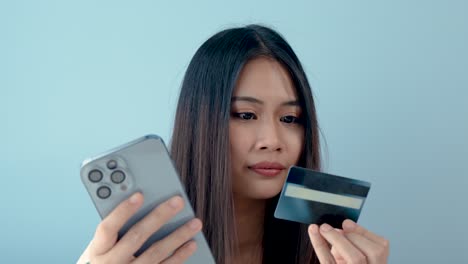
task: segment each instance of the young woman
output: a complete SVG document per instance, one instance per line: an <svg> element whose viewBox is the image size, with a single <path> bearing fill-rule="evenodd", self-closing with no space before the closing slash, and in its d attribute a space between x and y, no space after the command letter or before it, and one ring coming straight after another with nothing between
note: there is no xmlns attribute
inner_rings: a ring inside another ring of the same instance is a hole
<svg viewBox="0 0 468 264"><path fill-rule="evenodd" d="M196 244L189 240L202 229L218 264L220 263L386 263L389 250L389 241L348 220L344 221L342 230L335 229L326 224L309 226L273 218L273 211L286 176L288 167L294 165L320 170L319 132L314 102L309 83L299 60L284 38L270 28L256 25L225 30L211 37L196 52L185 74L178 103L171 145L171 154L185 187L197 217L164 239L156 243L136 259L133 254L151 234L178 212L183 206L181 197L175 197L156 208L128 232L121 240L117 241L117 232L128 219L136 212L143 201L142 195L137 193L121 204L98 225L94 238L81 257L78 263L183 263L196 249Z"/></svg>

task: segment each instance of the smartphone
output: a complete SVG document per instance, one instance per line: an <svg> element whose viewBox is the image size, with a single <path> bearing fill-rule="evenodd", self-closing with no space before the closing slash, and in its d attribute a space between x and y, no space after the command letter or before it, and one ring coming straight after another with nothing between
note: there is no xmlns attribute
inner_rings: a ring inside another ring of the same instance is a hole
<svg viewBox="0 0 468 264"><path fill-rule="evenodd" d="M158 135L147 135L92 158L83 161L80 172L81 179L91 198L101 218L105 218L116 206L136 192L141 192L144 196L144 204L134 216L123 226L118 235L119 239L137 222L150 212L154 208L171 197L178 195L184 199L184 209L152 235L134 255L138 256L155 242L163 238L196 216L195 215L163 140ZM197 244L197 251L185 262L194 264L203 263L215 263L207 242L201 231L193 239Z"/></svg>

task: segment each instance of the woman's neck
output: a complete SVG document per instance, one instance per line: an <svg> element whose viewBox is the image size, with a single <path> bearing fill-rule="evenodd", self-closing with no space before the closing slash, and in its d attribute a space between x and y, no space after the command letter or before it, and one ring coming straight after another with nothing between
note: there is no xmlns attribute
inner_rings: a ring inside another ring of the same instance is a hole
<svg viewBox="0 0 468 264"><path fill-rule="evenodd" d="M240 198L235 196L234 199L235 212L237 232L237 248L239 249L239 253L234 263L261 263L263 250L262 249L262 244L264 225L264 220L266 200Z"/></svg>

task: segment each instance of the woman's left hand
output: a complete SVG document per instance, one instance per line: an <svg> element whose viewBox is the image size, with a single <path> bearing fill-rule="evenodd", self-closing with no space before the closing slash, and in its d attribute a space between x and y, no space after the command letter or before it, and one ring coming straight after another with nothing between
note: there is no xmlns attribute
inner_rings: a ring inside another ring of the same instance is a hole
<svg viewBox="0 0 468 264"><path fill-rule="evenodd" d="M342 225L344 230L336 229L327 224L323 224L319 227L315 224L310 225L308 230L310 239L316 254L321 264L330 264L328 263L345 264L365 263L372 264L383 264L387 263L389 252L389 241L384 238L369 231L347 218Z"/></svg>

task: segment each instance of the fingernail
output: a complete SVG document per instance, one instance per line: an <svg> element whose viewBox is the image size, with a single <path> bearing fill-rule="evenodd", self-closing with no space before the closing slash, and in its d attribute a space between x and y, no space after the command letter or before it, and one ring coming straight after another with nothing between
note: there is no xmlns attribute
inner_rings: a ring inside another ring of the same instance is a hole
<svg viewBox="0 0 468 264"><path fill-rule="evenodd" d="M182 199L178 196L171 198L169 202L169 204L172 208L177 209L180 205L180 199Z"/></svg>
<svg viewBox="0 0 468 264"><path fill-rule="evenodd" d="M347 231L351 231L355 229L356 227L356 223L351 220L348 219L343 222L343 228L347 230Z"/></svg>
<svg viewBox="0 0 468 264"><path fill-rule="evenodd" d="M333 229L330 225L326 224L322 224L320 228L322 231L327 232Z"/></svg>
<svg viewBox="0 0 468 264"><path fill-rule="evenodd" d="M317 225L315 224L313 224L309 226L309 232L310 234L314 234L314 235L318 234L319 230Z"/></svg>
<svg viewBox="0 0 468 264"><path fill-rule="evenodd" d="M193 230L198 230L196 229L200 228L201 224L199 220L195 219L194 219L189 223L189 227Z"/></svg>
<svg viewBox="0 0 468 264"><path fill-rule="evenodd" d="M137 193L139 192L135 193L130 197L129 202L132 204L137 204L139 200L139 193Z"/></svg>

